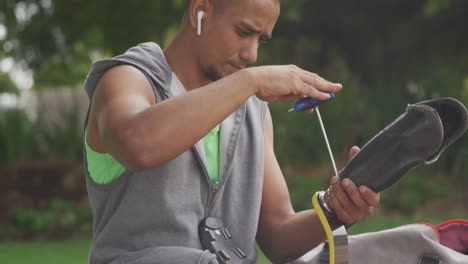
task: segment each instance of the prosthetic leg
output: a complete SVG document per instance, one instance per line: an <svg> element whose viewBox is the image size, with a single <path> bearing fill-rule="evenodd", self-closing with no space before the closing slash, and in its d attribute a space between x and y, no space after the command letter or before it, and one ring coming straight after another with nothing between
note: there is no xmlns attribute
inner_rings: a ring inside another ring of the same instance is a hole
<svg viewBox="0 0 468 264"><path fill-rule="evenodd" d="M466 108L460 101L450 98L444 98L435 100L425 101L408 106L405 112L368 142L348 163L339 173L340 179L349 178L358 186L364 185L370 188L375 192L380 192L387 189L403 177L412 169L422 164L430 164L436 161L445 149L459 138L466 130L468 126L468 113ZM322 262L331 264L338 263L347 263L347 247L346 230L331 232L343 225L337 217L326 191L315 193L312 199L312 203L326 232L328 241L328 252L322 254L324 261L329 254L329 262Z"/></svg>

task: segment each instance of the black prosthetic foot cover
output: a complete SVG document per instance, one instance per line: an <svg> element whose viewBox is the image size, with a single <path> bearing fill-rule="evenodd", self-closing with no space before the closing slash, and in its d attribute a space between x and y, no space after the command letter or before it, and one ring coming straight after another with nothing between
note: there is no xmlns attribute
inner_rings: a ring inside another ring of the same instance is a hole
<svg viewBox="0 0 468 264"><path fill-rule="evenodd" d="M460 137L466 130L468 126L468 111L462 103L452 98L444 98L436 100L425 101L408 106L405 112L368 142L348 163L339 173L340 179L349 178L358 186L364 185L376 192L380 192L390 187L416 166L423 164L429 164L436 161L443 151Z"/></svg>

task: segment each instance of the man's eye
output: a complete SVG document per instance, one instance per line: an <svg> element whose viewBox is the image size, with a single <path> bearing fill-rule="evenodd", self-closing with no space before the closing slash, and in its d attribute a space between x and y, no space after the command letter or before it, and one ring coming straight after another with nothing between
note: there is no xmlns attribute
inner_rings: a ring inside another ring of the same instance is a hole
<svg viewBox="0 0 468 264"><path fill-rule="evenodd" d="M247 37L251 34L248 32L243 30L239 30L238 32L239 36L243 37Z"/></svg>

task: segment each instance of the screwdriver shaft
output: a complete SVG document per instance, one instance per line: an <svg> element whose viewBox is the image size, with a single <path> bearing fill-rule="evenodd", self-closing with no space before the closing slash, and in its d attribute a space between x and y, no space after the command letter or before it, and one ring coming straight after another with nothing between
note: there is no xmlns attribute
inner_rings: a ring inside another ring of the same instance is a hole
<svg viewBox="0 0 468 264"><path fill-rule="evenodd" d="M328 139L323 123L319 109L319 107L315 107L315 110L317 114L322 131L324 136L327 147L329 154L333 167L334 171L336 176L338 176L338 173L333 155Z"/></svg>

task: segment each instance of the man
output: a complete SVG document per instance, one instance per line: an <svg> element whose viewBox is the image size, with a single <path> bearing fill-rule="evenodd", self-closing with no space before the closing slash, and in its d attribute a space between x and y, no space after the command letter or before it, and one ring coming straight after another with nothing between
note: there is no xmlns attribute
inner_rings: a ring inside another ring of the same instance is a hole
<svg viewBox="0 0 468 264"><path fill-rule="evenodd" d="M339 92L342 87L295 66L268 66L245 68L256 62L258 46L270 37L280 12L279 0L193 0L188 2L185 16L178 34L163 53L155 43L142 44L113 59L97 62L88 76L86 87L92 102L85 127L87 180L89 194L94 216L94 236L90 257L90 263L216 263L214 255L203 250L198 234L198 226L201 220L210 216L219 217L231 231L234 242L244 251L249 261L256 262L255 239L268 258L276 263L296 259L325 240L325 233L314 210L295 213L292 208L286 184L274 153L272 120L265 102L290 102L308 96L321 100L329 98L328 92ZM349 180L340 181L333 176L330 187L330 198L340 221L345 224L351 224L369 215L379 200L379 195L364 186L357 187ZM353 147L350 154L355 155L359 148Z"/></svg>

